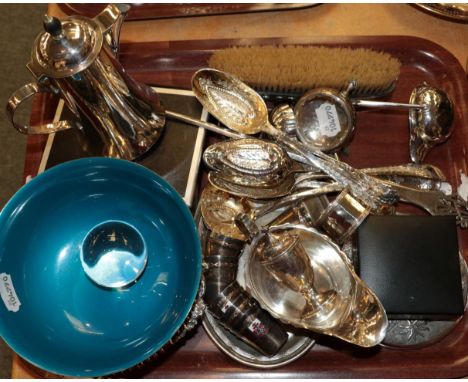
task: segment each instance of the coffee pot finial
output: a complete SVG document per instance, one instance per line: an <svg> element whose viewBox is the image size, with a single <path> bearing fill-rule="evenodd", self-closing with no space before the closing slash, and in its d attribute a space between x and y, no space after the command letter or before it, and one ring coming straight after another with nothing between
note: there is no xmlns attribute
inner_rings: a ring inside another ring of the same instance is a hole
<svg viewBox="0 0 468 382"><path fill-rule="evenodd" d="M55 39L60 39L64 37L62 31L62 26L60 21L58 18L50 16L46 14L45 14L43 18L43 24L44 30L48 33Z"/></svg>

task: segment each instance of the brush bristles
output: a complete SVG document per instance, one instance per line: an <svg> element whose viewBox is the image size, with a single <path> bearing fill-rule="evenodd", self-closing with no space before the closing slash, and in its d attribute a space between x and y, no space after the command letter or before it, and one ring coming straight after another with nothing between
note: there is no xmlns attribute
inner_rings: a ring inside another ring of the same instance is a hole
<svg viewBox="0 0 468 382"><path fill-rule="evenodd" d="M357 84L357 93L375 95L385 92L392 88L399 75L401 63L390 54L362 48L355 49L347 48L332 48L320 46L305 46L282 45L278 46L255 46L233 47L218 51L211 56L208 63L210 67L231 73L237 76L245 82L260 91L295 92L303 92L313 88L322 87L330 87L338 89L345 89L350 80L355 80Z"/></svg>

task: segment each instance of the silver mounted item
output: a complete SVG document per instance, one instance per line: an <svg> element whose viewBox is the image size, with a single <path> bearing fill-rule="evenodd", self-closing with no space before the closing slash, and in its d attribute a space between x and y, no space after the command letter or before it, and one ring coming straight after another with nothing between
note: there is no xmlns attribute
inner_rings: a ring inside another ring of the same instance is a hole
<svg viewBox="0 0 468 382"><path fill-rule="evenodd" d="M234 211L246 209L242 202L220 191L207 187L203 192L197 213L198 227L202 245L204 273L207 289L204 297L207 308L223 327L264 355L271 356L276 355L288 339L288 334L279 322L272 318L268 312L264 311L252 297L244 291L236 281L238 261L245 242L235 229L228 226L235 226L231 216ZM222 199L231 200L230 206L220 203Z"/></svg>

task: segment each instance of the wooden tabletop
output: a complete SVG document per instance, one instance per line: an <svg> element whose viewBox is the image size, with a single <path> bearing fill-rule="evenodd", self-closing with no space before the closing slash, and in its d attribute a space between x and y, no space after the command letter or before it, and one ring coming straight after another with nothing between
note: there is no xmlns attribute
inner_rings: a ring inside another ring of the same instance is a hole
<svg viewBox="0 0 468 382"><path fill-rule="evenodd" d="M468 52L468 24L450 21L433 15L413 5L403 4L323 4L312 7L287 11L259 12L247 14L237 14L214 16L203 16L126 22L122 27L122 41L165 41L268 37L294 37L368 35L404 35L421 37L432 41L444 47L457 57L463 67L466 67ZM55 5L50 5L49 14L61 17L65 14Z"/></svg>
<svg viewBox="0 0 468 382"><path fill-rule="evenodd" d="M134 42L171 41L209 39L269 37L299 37L366 35L404 35L421 37L432 41L442 46L452 53L465 69L468 55L468 25L437 18L413 6L402 4L324 4L299 10L216 16L203 16L157 20L129 21L124 24L121 37L123 42ZM45 377L15 355L13 362L12 378L30 378ZM55 5L49 5L49 14L63 18L61 10Z"/></svg>

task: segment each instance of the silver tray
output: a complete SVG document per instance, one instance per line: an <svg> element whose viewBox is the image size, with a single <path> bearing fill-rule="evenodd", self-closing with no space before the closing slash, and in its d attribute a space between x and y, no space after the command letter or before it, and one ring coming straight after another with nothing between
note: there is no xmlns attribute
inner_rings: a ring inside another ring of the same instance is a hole
<svg viewBox="0 0 468 382"><path fill-rule="evenodd" d="M436 15L445 17L446 18L458 21L468 21L468 4L464 3L419 3L414 5Z"/></svg>
<svg viewBox="0 0 468 382"><path fill-rule="evenodd" d="M439 341L449 334L463 317L461 316L455 320L389 320L389 324L386 335L381 345L390 347L407 348L417 348L424 347ZM465 304L465 313L468 308L468 267L466 262L460 254L460 261L463 296Z"/></svg>

